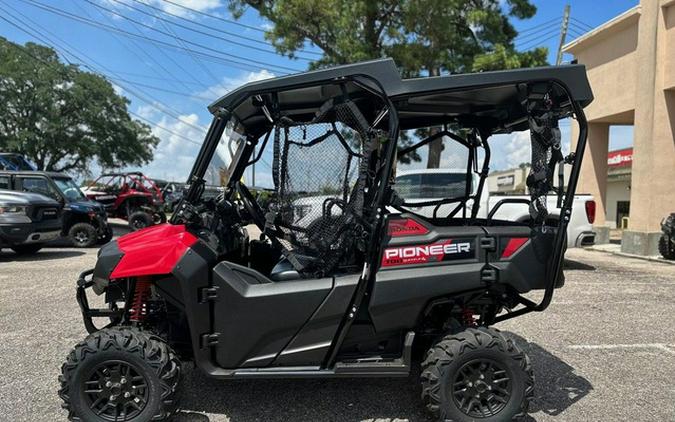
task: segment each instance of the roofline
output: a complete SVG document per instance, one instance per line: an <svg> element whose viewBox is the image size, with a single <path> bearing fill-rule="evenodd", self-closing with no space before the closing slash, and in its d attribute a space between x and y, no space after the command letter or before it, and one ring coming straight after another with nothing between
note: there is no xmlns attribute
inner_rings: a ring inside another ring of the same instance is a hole
<svg viewBox="0 0 675 422"><path fill-rule="evenodd" d="M423 77L403 80L392 58L387 58L328 68L258 81L250 82L226 94L207 107L211 113L217 114L223 109L229 110L238 105L248 97L262 93L293 89L305 86L316 85L343 78L356 77L374 78L384 91L384 94L393 100L414 96L427 92L451 91L481 87L507 85L536 81L557 81L567 86L574 99L581 102L584 106L590 103L593 98L591 89L585 76L585 67L579 64L575 65L552 66L472 73L457 74L434 77ZM584 73L584 78L579 78L580 73Z"/></svg>
<svg viewBox="0 0 675 422"><path fill-rule="evenodd" d="M579 51L615 33L628 27L638 21L641 15L641 6L637 5L632 8L615 17L568 43L563 46L562 51L566 53L574 54Z"/></svg>

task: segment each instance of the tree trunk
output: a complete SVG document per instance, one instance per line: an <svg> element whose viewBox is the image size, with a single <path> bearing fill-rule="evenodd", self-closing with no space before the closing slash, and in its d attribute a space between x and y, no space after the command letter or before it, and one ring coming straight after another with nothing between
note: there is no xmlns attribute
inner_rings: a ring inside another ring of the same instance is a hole
<svg viewBox="0 0 675 422"><path fill-rule="evenodd" d="M428 151L427 168L439 168L440 166L441 154L443 150L443 137L435 140L428 144ZM437 67L433 67L429 69L429 76L440 76L440 69ZM429 137L439 132L442 129L439 127L431 127L429 133Z"/></svg>

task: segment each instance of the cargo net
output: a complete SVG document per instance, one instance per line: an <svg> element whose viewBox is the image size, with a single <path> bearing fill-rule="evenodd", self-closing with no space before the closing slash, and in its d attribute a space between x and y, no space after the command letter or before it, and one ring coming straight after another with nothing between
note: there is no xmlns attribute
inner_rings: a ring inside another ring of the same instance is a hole
<svg viewBox="0 0 675 422"><path fill-rule="evenodd" d="M547 207L547 196L549 192L556 189L553 183L555 169L557 164L562 162L563 158L561 150L561 133L557 123L560 117L548 92L541 98L530 98L527 106L529 115L528 120L530 129L532 162L530 172L527 178L526 183L530 192L530 204L529 213L535 224L544 224L549 214Z"/></svg>
<svg viewBox="0 0 675 422"><path fill-rule="evenodd" d="M353 253L356 240L364 238L365 232L361 223L364 210L364 191L368 169L368 159L373 149L375 134L355 104L348 100L337 104L330 101L324 105L312 121L301 123L282 118L274 130L274 149L273 178L277 195L267 214L267 227L273 228L269 232L280 242L283 254L299 272L307 274L328 273Z"/></svg>

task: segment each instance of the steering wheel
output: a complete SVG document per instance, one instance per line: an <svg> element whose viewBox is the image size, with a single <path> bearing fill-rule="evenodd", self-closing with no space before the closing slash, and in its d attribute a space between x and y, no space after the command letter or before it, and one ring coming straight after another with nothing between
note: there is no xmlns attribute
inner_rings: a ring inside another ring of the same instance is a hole
<svg viewBox="0 0 675 422"><path fill-rule="evenodd" d="M235 183L235 188L237 192L241 196L243 204L247 211L251 216L254 222L260 230L265 230L265 221L264 212L251 193L245 185L240 182Z"/></svg>

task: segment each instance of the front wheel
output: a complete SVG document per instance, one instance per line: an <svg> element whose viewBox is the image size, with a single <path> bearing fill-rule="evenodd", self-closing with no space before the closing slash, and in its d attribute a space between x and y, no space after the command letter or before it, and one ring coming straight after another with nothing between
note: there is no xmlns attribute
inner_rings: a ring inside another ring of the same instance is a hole
<svg viewBox="0 0 675 422"><path fill-rule="evenodd" d="M68 232L68 236L72 243L73 247L80 247L84 248L93 246L97 242L97 237L96 228L91 224L82 222L75 224L70 228Z"/></svg>
<svg viewBox="0 0 675 422"><path fill-rule="evenodd" d="M428 410L437 418L444 421L466 422L479 420L488 422L509 421L526 414L534 389L534 378L532 368L528 357L512 340L508 339L496 329L481 327L467 329L459 333L446 336L429 350L422 365L422 397Z"/></svg>
<svg viewBox="0 0 675 422"><path fill-rule="evenodd" d="M169 417L177 406L176 393L180 376L180 362L169 346L160 338L146 332L131 328L109 328L94 333L75 346L62 366L59 378L60 386L59 395L63 401L63 406L69 413L69 419L95 422L114 421L139 422L153 420L163 420Z"/></svg>

